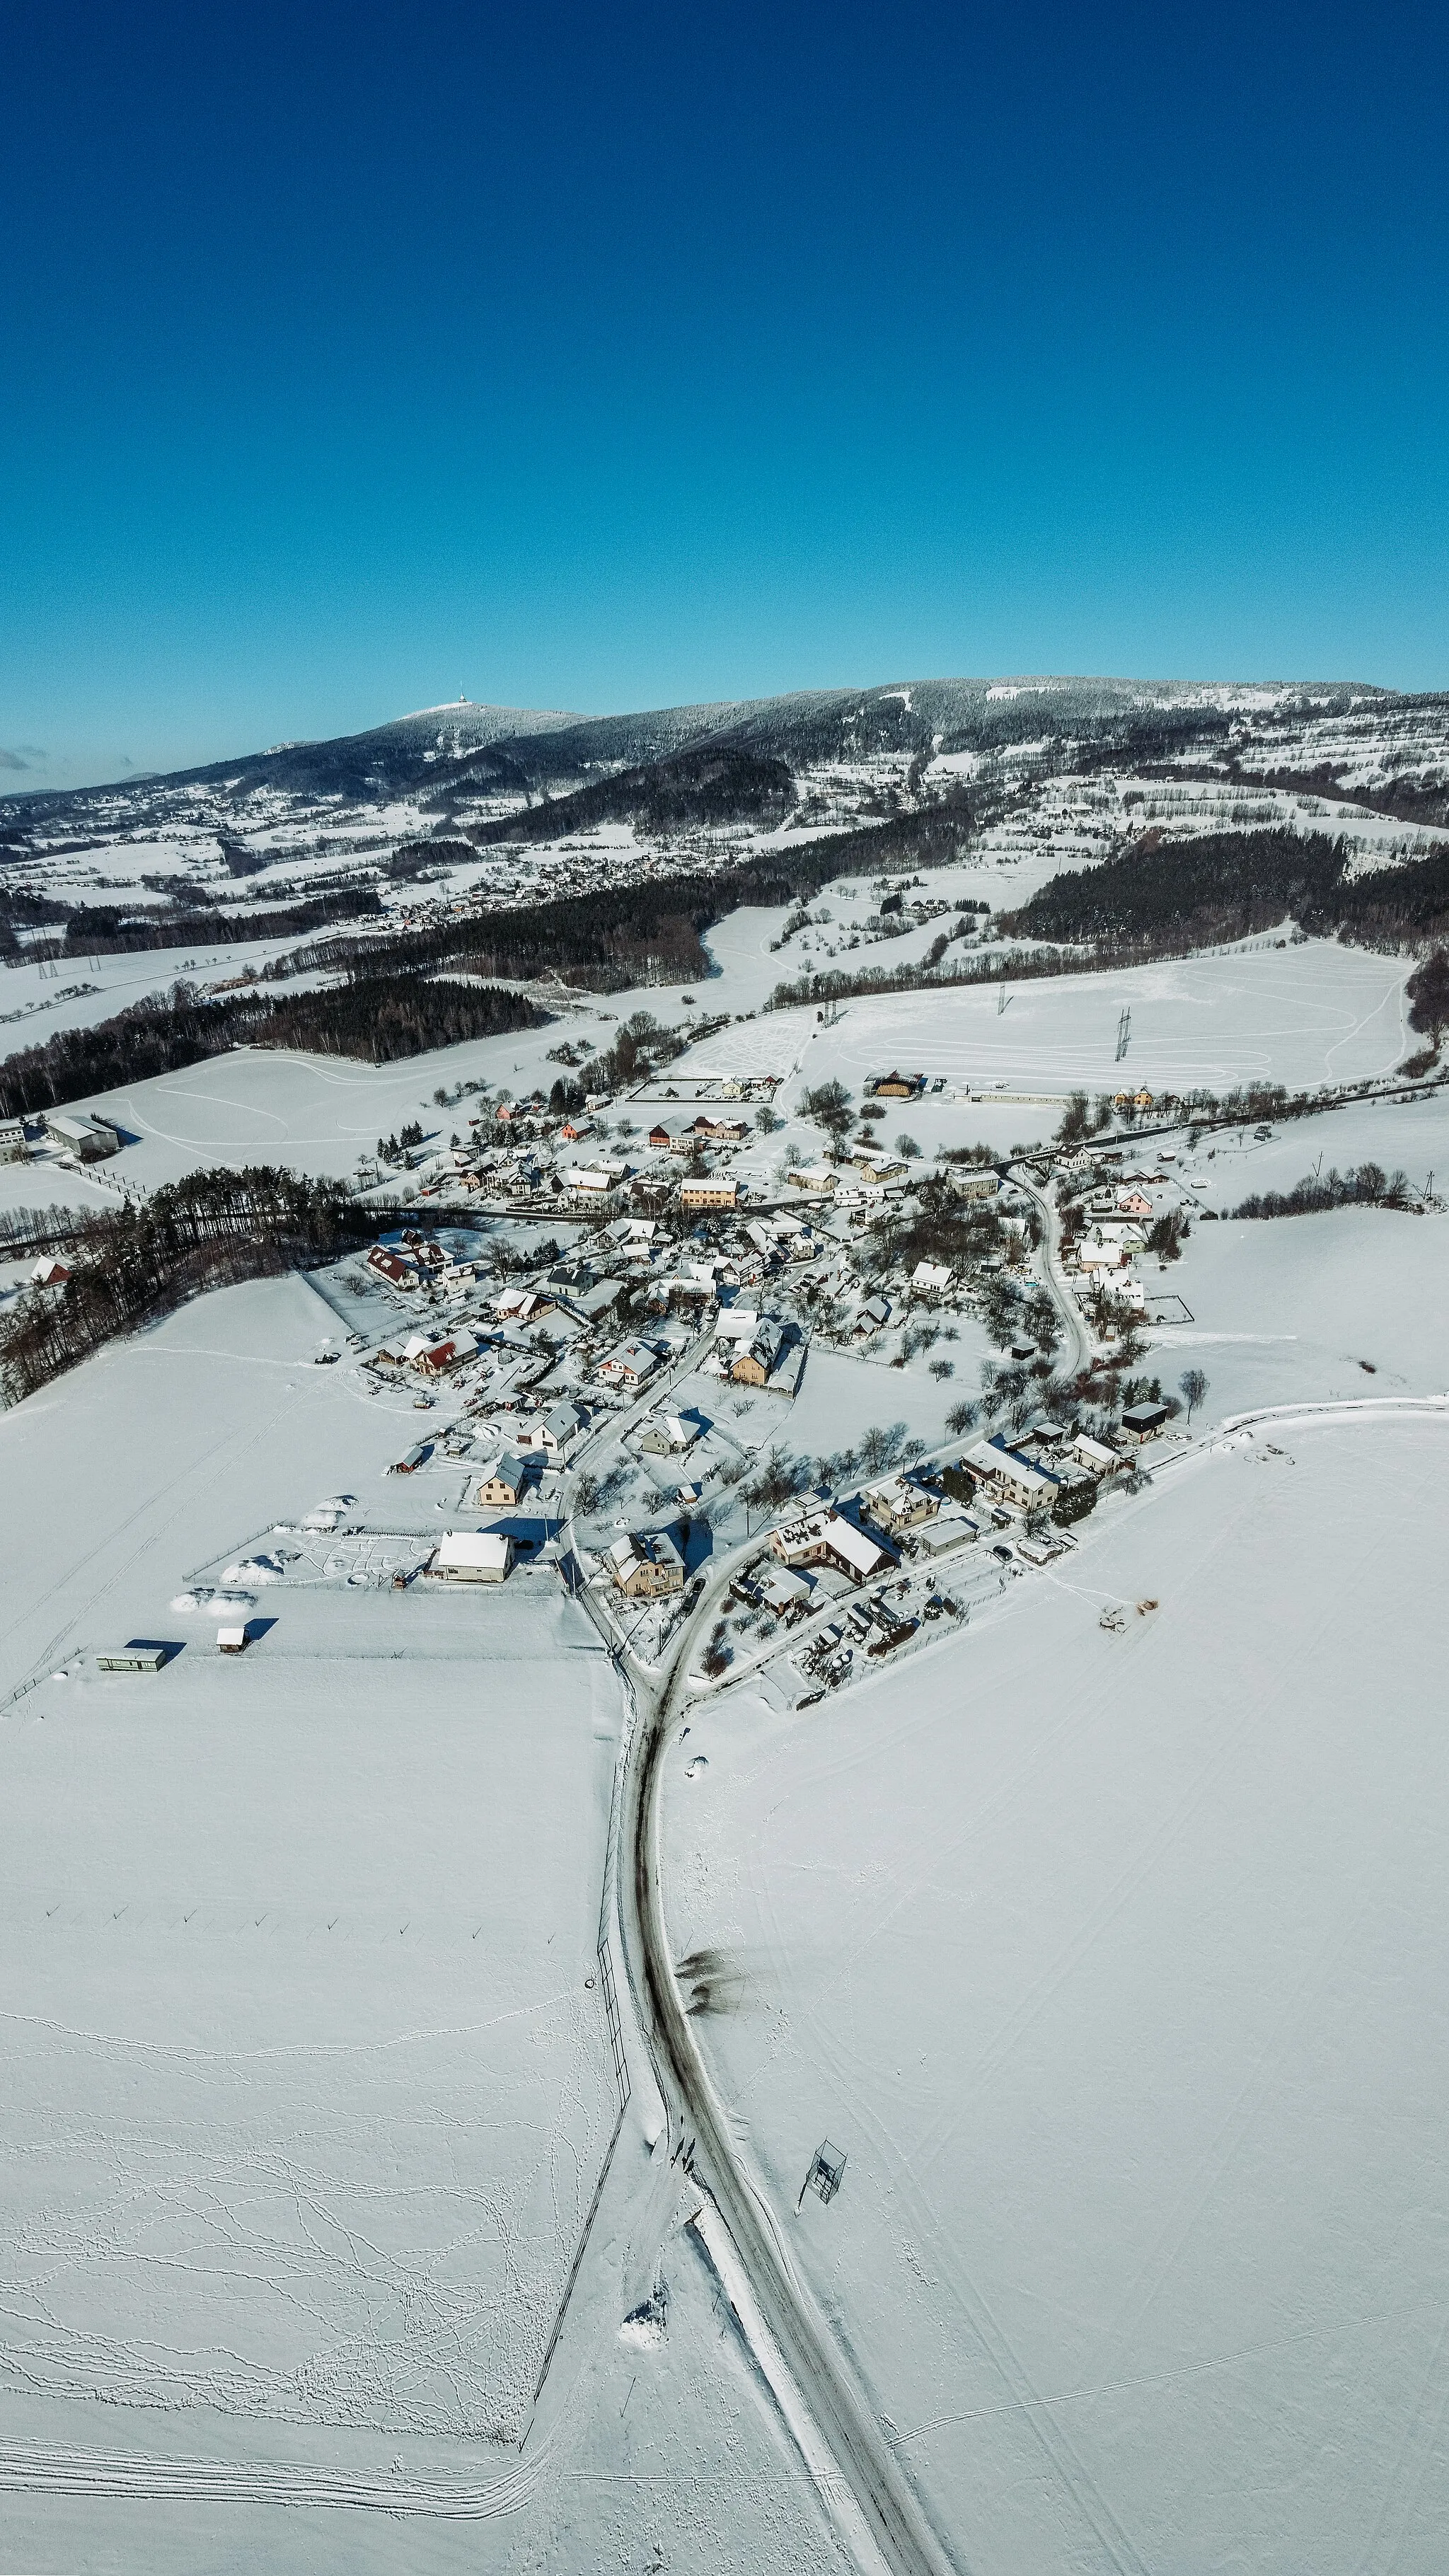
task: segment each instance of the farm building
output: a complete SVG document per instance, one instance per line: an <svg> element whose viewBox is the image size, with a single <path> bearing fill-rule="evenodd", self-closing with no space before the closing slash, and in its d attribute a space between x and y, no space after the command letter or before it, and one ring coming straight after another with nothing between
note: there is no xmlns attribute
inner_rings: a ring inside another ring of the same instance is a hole
<svg viewBox="0 0 1449 2576"><path fill-rule="evenodd" d="M867 1095L881 1099L912 1100L920 1097L925 1092L926 1078L923 1074L904 1074L896 1069L888 1073L870 1078L865 1085Z"/></svg>
<svg viewBox="0 0 1449 2576"><path fill-rule="evenodd" d="M109 1158L121 1150L118 1132L103 1119L49 1109L44 1120L46 1132L60 1146L73 1153L83 1162Z"/></svg>

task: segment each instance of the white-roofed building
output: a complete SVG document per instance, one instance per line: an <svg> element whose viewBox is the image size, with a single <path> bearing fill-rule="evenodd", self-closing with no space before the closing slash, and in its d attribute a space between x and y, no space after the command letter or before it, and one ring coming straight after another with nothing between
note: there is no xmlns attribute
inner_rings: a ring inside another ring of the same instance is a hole
<svg viewBox="0 0 1449 2576"><path fill-rule="evenodd" d="M630 1597L654 1597L682 1591L685 1577L684 1562L672 1539L662 1532L624 1533L606 1551L605 1562L619 1591Z"/></svg>
<svg viewBox="0 0 1449 2576"><path fill-rule="evenodd" d="M519 1452L539 1454L549 1459L564 1459L587 1427L587 1417L578 1406L564 1403L521 1427L518 1433Z"/></svg>
<svg viewBox="0 0 1449 2576"><path fill-rule="evenodd" d="M894 1553L837 1511L826 1509L803 1514L777 1528L771 1535L770 1546L781 1562L790 1567L827 1563L858 1584L894 1570L897 1560Z"/></svg>
<svg viewBox="0 0 1449 2576"><path fill-rule="evenodd" d="M598 1376L604 1383L629 1388L645 1383L659 1365L658 1354L645 1343L629 1342L619 1346L599 1365Z"/></svg>
<svg viewBox="0 0 1449 2576"><path fill-rule="evenodd" d="M1123 1461L1116 1451L1086 1434L1079 1432L1073 1438L1070 1445L1071 1453L1086 1470L1100 1481L1117 1472Z"/></svg>
<svg viewBox="0 0 1449 2576"><path fill-rule="evenodd" d="M990 1440L977 1443L965 1453L962 1463L973 1478L986 1489L991 1499L1025 1511L1039 1505L1050 1509L1061 1489L1059 1480L1023 1456Z"/></svg>
<svg viewBox="0 0 1449 2576"><path fill-rule="evenodd" d="M932 1518L939 1510L939 1500L923 1486L897 1473L864 1488L861 1499L865 1514L874 1527L890 1536Z"/></svg>
<svg viewBox="0 0 1449 2576"><path fill-rule="evenodd" d="M513 1542L506 1532L449 1532L443 1536L426 1569L432 1575L454 1582L494 1583L505 1580L513 1560Z"/></svg>

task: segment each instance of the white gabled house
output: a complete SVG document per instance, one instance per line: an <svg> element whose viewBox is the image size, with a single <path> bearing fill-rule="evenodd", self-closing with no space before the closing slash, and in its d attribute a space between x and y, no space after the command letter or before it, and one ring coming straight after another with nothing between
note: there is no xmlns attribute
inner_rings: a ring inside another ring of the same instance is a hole
<svg viewBox="0 0 1449 2576"><path fill-rule="evenodd" d="M604 1383L630 1389L643 1385L659 1366L658 1354L646 1344L636 1341L620 1344L600 1365L597 1374Z"/></svg>
<svg viewBox="0 0 1449 2576"><path fill-rule="evenodd" d="M563 1402L548 1413L521 1426L518 1433L518 1449L521 1455L537 1454L551 1461L565 1460L588 1426L588 1418L580 1407Z"/></svg>

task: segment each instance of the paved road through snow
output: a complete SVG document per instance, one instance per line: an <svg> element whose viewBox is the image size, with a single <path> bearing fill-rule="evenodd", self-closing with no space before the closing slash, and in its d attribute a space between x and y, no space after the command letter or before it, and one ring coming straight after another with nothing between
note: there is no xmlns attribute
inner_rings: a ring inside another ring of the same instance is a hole
<svg viewBox="0 0 1449 2576"><path fill-rule="evenodd" d="M621 1801L618 1888L620 1933L636 2012L676 2142L688 2145L691 2165L718 2205L770 2332L811 2416L837 2462L878 2553L894 2576L942 2576L951 2564L864 2396L855 2385L834 2338L791 2261L772 2212L750 2176L694 2040L673 1970L659 1879L658 1796L663 1758L684 1699L693 1649L730 1579L762 1546L757 1537L725 1557L710 1576L662 1675L633 1669L636 1711Z"/></svg>

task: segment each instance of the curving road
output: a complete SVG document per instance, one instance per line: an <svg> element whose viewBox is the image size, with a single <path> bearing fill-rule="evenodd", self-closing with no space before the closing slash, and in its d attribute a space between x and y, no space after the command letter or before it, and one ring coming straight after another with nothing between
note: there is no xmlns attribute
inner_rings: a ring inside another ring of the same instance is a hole
<svg viewBox="0 0 1449 2576"><path fill-rule="evenodd" d="M1035 1205L1043 1223L1042 1278L1063 1323L1070 1372L1073 1376L1091 1369L1093 1351L1091 1336L1062 1270L1060 1254L1061 1233L1060 1220L1052 1192L1043 1188L1021 1166L1009 1166L1009 1178Z"/></svg>
<svg viewBox="0 0 1449 2576"><path fill-rule="evenodd" d="M808 2289L796 2271L772 2211L751 2179L700 2054L673 1971L660 1885L658 1813L663 1764L684 1699L692 1654L733 1574L762 1548L758 1537L722 1558L676 1640L670 1662L661 1675L633 1666L636 1713L621 1796L617 1882L619 1926L640 2035L648 2050L676 2145L688 2148L690 2166L714 2197L776 2345L892 2576L945 2576L952 2565Z"/></svg>

